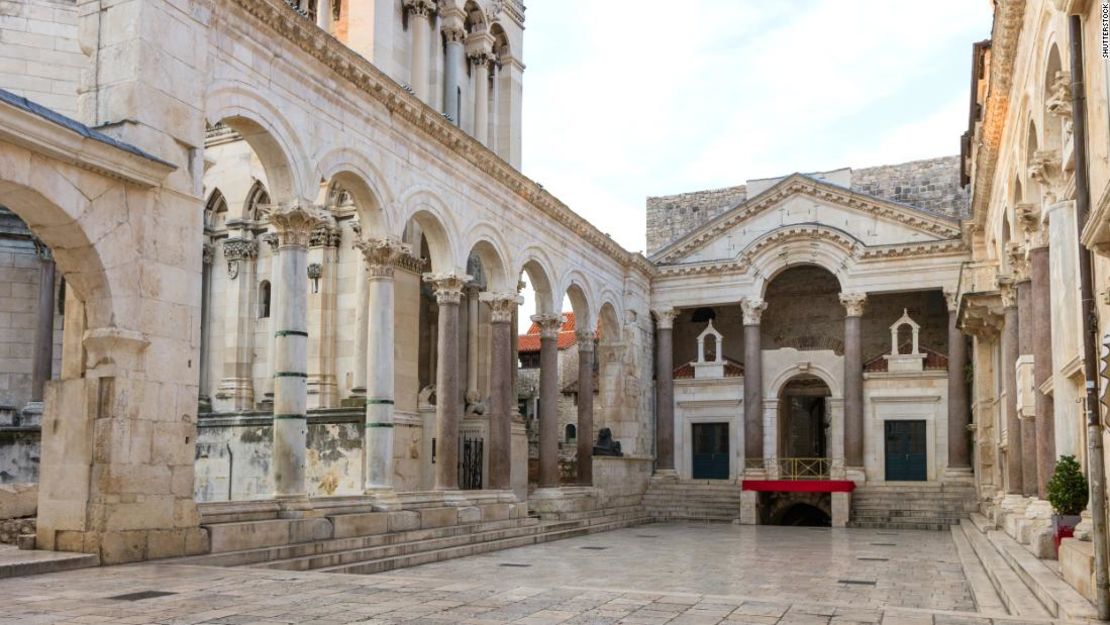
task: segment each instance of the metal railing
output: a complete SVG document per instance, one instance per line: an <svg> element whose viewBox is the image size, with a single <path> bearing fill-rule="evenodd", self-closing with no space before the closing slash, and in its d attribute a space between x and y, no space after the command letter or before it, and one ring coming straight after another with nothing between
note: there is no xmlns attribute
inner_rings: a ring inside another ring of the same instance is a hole
<svg viewBox="0 0 1110 625"><path fill-rule="evenodd" d="M824 480L829 479L830 469L830 458L778 458L779 479L786 480Z"/></svg>

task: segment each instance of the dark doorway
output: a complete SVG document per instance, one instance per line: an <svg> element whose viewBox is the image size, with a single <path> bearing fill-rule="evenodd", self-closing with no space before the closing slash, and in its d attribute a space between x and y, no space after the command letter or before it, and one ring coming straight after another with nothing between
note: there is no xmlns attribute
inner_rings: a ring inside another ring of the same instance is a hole
<svg viewBox="0 0 1110 625"><path fill-rule="evenodd" d="M693 479L729 479L729 456L728 423L699 423L692 425L693 450L692 465Z"/></svg>
<svg viewBox="0 0 1110 625"><path fill-rule="evenodd" d="M926 435L926 423L922 420L887 420L885 424L885 459L886 481L923 481L927 479Z"/></svg>
<svg viewBox="0 0 1110 625"><path fill-rule="evenodd" d="M830 426L826 401L830 393L827 385L820 379L810 376L799 376L788 383L782 390L779 413L781 466L780 473L784 479L820 479L828 475L828 431Z"/></svg>
<svg viewBox="0 0 1110 625"><path fill-rule="evenodd" d="M825 511L815 506L803 503L799 503L792 506L785 511L777 525L786 526L819 527L831 527L831 518Z"/></svg>

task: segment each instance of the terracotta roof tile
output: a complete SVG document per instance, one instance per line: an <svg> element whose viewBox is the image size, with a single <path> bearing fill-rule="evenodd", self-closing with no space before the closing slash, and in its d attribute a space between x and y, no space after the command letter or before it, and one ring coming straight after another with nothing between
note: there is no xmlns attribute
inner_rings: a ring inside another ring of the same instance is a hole
<svg viewBox="0 0 1110 625"><path fill-rule="evenodd" d="M725 360L725 366L724 377L741 377L744 371L742 363L726 357ZM694 362L692 361L674 369L673 377L676 379L693 379L695 376L695 371Z"/></svg>
<svg viewBox="0 0 1110 625"><path fill-rule="evenodd" d="M921 350L926 356L923 366L924 370L928 371L935 370L947 370L948 366L948 360L947 356L941 353L923 346L919 346ZM870 373L883 373L888 372L888 361L883 357L890 354L882 354L872 359L864 364L864 371ZM899 347L900 353L909 353L912 349L912 342L907 342Z"/></svg>
<svg viewBox="0 0 1110 625"><path fill-rule="evenodd" d="M564 350L576 344L576 327L575 316L573 312L565 312L563 325L557 338L557 346L559 350ZM541 346L540 327L533 321L526 334L518 336L518 353L529 353L540 352ZM599 335L595 331L595 338Z"/></svg>

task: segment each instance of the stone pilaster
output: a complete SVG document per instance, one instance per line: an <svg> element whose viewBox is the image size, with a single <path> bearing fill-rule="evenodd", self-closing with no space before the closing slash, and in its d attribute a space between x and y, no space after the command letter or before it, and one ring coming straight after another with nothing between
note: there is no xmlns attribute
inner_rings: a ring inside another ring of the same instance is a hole
<svg viewBox="0 0 1110 625"><path fill-rule="evenodd" d="M253 408L254 393L251 368L253 363L253 322L256 316L252 306L251 294L255 284L255 272L258 249L257 240L238 236L231 236L223 241L224 258L227 264L228 285L225 294L225 336L223 372L216 397L224 402L221 408L230 411L247 410Z"/></svg>
<svg viewBox="0 0 1110 625"><path fill-rule="evenodd" d="M33 358L31 402L36 405L34 409L41 413L41 406L44 396L45 383L51 378L52 372L55 296L55 265L53 257L48 247L36 241L35 248L40 261L38 300L36 314L35 337Z"/></svg>
<svg viewBox="0 0 1110 625"><path fill-rule="evenodd" d="M968 385L966 376L967 358L967 342L958 324L959 318L958 301L955 294L946 294L949 316L948 337L948 467L945 477L971 477L968 426L971 420L968 401Z"/></svg>
<svg viewBox="0 0 1110 625"><path fill-rule="evenodd" d="M864 432L862 340L861 319L864 312L867 297L866 293L840 293L840 300L846 310L844 337L844 441L845 465L847 469L862 469L864 462Z"/></svg>
<svg viewBox="0 0 1110 625"><path fill-rule="evenodd" d="M760 299L748 298L741 303L743 314L745 349L744 374L744 444L745 470L765 470L763 454L763 412L761 326L761 317L768 304Z"/></svg>
<svg viewBox="0 0 1110 625"><path fill-rule="evenodd" d="M471 279L469 275L453 273L424 274L424 280L433 286L438 306L437 354L436 369L436 428L435 489L440 490L456 490L460 487L458 477L460 401L460 386L458 377L459 347L459 307L464 287Z"/></svg>
<svg viewBox="0 0 1110 625"><path fill-rule="evenodd" d="M539 488L556 488L559 484L558 455L558 399L560 391L558 387L558 355L557 338L564 322L563 314L535 314L530 319L539 326L541 339L539 403L539 447L540 455Z"/></svg>
<svg viewBox="0 0 1110 625"><path fill-rule="evenodd" d="M593 445L594 375L595 333L587 328L576 332L579 361L578 379L577 444L577 481L579 486L592 486L593 464Z"/></svg>
<svg viewBox="0 0 1110 625"><path fill-rule="evenodd" d="M1000 285L1003 306L1004 324L1002 332L1001 363L1005 400L1003 404L1003 420L1006 425L1006 493L1012 495L1023 495L1022 448L1021 426L1018 416L1016 401L1017 388L1015 367L1019 349L1019 324L1016 292L1014 286L1008 282Z"/></svg>
<svg viewBox="0 0 1110 625"><path fill-rule="evenodd" d="M489 306L491 331L490 350L489 447L489 485L490 489L505 490L511 489L511 454L512 416L515 403L515 387L512 382L514 329L513 322L518 305L524 300L515 293L487 293L481 293L481 299Z"/></svg>
<svg viewBox="0 0 1110 625"><path fill-rule="evenodd" d="M338 387L336 373L337 294L337 252L340 239L340 233L331 214L323 213L326 219L315 226L309 241L307 275L309 280L308 313L308 325L315 330L309 341L308 369L309 375L307 383L311 408L332 408L338 406Z"/></svg>
<svg viewBox="0 0 1110 625"><path fill-rule="evenodd" d="M370 364L366 368L367 376L364 382L366 390L364 425L364 490L369 494L389 491L393 488L394 410L395 359L394 350L394 269L398 261L411 252L411 247L394 239L360 240L356 245L363 255L367 285L367 327L367 333L366 358Z"/></svg>
<svg viewBox="0 0 1110 625"><path fill-rule="evenodd" d="M656 324L656 473L669 477L675 475L674 450L674 400L673 377L673 322L679 312L673 308L653 310Z"/></svg>
<svg viewBox="0 0 1110 625"><path fill-rule="evenodd" d="M322 211L308 205L293 203L269 207L269 218L279 237L278 260L280 266L282 295L274 312L275 326L275 351L272 473L276 499L283 501L283 514L294 516L308 509L306 479L307 395L307 298L308 286L307 249L311 232L324 217Z"/></svg>

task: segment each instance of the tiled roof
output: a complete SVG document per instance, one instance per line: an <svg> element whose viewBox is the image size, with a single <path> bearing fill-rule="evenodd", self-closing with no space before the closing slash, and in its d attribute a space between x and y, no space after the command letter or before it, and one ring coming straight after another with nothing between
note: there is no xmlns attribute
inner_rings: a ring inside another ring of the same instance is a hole
<svg viewBox="0 0 1110 625"><path fill-rule="evenodd" d="M527 333L518 337L518 352L523 353L530 353L539 352L541 348L540 328L537 323L532 323ZM557 338L557 346L559 350L564 350L576 344L575 325L575 316L573 312L566 312L563 326L560 331Z"/></svg>
<svg viewBox="0 0 1110 625"><path fill-rule="evenodd" d="M743 374L743 364L739 362L725 357L724 377L741 377ZM674 379L693 379L695 376L695 363L692 361L674 369L673 375Z"/></svg>
<svg viewBox="0 0 1110 625"><path fill-rule="evenodd" d="M924 370L947 370L948 366L948 356L921 345L920 349L926 356L923 366ZM888 362L884 356L889 354L882 354L874 358L864 364L864 371L870 373L883 373L888 372ZM912 351L912 342L907 342L899 347L899 352L904 354Z"/></svg>

